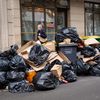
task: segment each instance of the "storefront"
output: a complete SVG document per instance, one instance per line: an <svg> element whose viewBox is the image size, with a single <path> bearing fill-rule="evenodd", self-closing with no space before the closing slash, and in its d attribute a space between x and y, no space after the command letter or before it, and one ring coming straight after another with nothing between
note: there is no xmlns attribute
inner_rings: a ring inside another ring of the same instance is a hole
<svg viewBox="0 0 100 100"><path fill-rule="evenodd" d="M60 29L65 26L67 26L67 15L68 3L70 3L66 0L21 0L20 4L21 6L21 33L22 41L23 43L32 39L36 39L37 27L38 24L42 23L44 26L44 28L48 37L49 40L53 40L56 32Z"/></svg>
<svg viewBox="0 0 100 100"><path fill-rule="evenodd" d="M88 36L95 35L100 35L100 1L98 0L99 1L96 0L92 1L94 0L89 1L91 0L85 0L88 2L85 2L85 27L86 35L90 35Z"/></svg>

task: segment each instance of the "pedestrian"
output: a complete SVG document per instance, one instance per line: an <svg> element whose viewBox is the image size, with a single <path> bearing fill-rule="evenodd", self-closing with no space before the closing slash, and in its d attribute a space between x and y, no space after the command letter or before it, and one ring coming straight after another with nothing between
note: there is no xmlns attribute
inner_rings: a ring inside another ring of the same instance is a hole
<svg viewBox="0 0 100 100"><path fill-rule="evenodd" d="M40 44L47 42L47 36L43 28L42 24L40 24L36 27L38 27L37 36L37 43Z"/></svg>

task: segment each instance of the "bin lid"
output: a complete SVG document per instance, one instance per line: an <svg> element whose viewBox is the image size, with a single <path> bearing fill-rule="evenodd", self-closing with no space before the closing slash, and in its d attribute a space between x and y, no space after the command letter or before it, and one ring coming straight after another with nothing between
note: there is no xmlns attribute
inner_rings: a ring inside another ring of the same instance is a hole
<svg viewBox="0 0 100 100"><path fill-rule="evenodd" d="M77 44L73 43L69 44L59 44L59 47L77 47Z"/></svg>

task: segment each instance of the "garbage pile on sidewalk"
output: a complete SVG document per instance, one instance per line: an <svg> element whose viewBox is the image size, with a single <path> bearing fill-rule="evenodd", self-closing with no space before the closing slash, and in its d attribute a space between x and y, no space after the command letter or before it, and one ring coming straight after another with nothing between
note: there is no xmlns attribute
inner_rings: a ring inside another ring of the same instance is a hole
<svg viewBox="0 0 100 100"><path fill-rule="evenodd" d="M55 35L55 41L46 41L39 44L38 43L34 41L30 41L24 45L20 48L19 49L17 45L10 46L12 47L8 50L1 53L0 54L0 89L5 89L8 85L8 90L13 93L20 92L31 92L35 90L35 89L40 90L49 90L57 88L60 84L72 82L77 81L77 77L80 75L100 76L100 43L94 39L92 41L91 39L83 40L78 36L77 31L73 28L62 28L60 32Z"/></svg>

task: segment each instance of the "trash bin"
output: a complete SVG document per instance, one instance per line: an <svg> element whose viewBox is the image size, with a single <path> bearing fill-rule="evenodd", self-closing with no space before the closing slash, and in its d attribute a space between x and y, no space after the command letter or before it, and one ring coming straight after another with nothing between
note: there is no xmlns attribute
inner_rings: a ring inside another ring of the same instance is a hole
<svg viewBox="0 0 100 100"><path fill-rule="evenodd" d="M59 51L61 51L64 55L68 57L70 61L74 64L76 63L76 61L77 55L76 57L77 51L77 44L69 44L65 45L64 43L64 45L60 44L58 47Z"/></svg>

